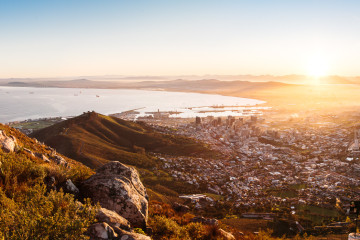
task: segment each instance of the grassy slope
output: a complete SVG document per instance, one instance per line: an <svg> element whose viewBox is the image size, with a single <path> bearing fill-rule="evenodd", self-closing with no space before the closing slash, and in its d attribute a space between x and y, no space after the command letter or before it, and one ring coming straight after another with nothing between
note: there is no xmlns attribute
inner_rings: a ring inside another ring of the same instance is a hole
<svg viewBox="0 0 360 240"><path fill-rule="evenodd" d="M0 124L0 130L4 131L6 135L10 136L11 135L15 137L17 141L18 147L18 151L14 153L5 153L0 148L0 156L2 159L6 157L7 158L14 159L14 164L20 159L25 159L31 161L39 166L43 166L47 168L51 168L56 169L63 174L70 174L66 177L72 178L71 174L78 175L81 173L85 174L81 178L86 178L92 175L95 172L90 169L79 162L57 153L57 154L62 156L69 164L71 168L67 168L51 163L47 163L37 158L32 156L28 153L22 150L24 148L28 149L35 153L40 153L48 156L52 154L53 150L47 146L43 144L38 142L34 139L29 137L17 130L6 125ZM83 179L75 179L75 178L71 180L77 181Z"/></svg>
<svg viewBox="0 0 360 240"><path fill-rule="evenodd" d="M64 155L81 162L86 165L94 169L99 167L109 161L119 161L126 164L135 166L140 172L141 179L147 188L151 188L155 194L162 194L170 197L177 196L178 193L196 193L201 190L196 189L190 184L180 181L175 181L167 172L156 170L159 163L156 158L147 153L150 152L186 156L203 156L208 157L215 154L201 144L192 139L155 132L152 128L145 124L126 121L116 118L106 116L92 112L68 120L43 129L30 135L51 146Z"/></svg>
<svg viewBox="0 0 360 240"><path fill-rule="evenodd" d="M92 175L93 171L79 162L64 157L71 167L69 168L57 165L53 162L47 163L25 151L24 148L30 149L33 153L40 153L49 157L54 152L50 148L30 138L18 131L5 125L0 124L0 130L3 130L7 136L13 135L16 138L18 146L15 152L7 153L0 149L0 239L85 239L84 232L89 225L95 221L94 216L95 212L87 205L81 211L78 207L73 196L62 192L50 191L46 191L44 182L47 177L55 177L57 189L69 178L76 184Z"/></svg>
<svg viewBox="0 0 360 240"><path fill-rule="evenodd" d="M36 132L31 135L41 141L43 141L65 155L79 161L92 168L97 168L108 161L112 161L116 160L134 166L147 169L156 166L155 160L146 154L146 152L155 152L167 154L186 155L192 155L196 156L203 155L208 151L205 147L191 139L180 137L176 137L155 132L151 128L144 124L140 124L127 121L94 113L88 113L77 117L54 125Z"/></svg>

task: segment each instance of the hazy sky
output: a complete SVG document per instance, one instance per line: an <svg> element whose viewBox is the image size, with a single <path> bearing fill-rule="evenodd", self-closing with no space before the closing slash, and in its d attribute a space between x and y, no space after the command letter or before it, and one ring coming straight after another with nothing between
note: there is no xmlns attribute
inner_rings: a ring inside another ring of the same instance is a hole
<svg viewBox="0 0 360 240"><path fill-rule="evenodd" d="M265 0L261 1L221 0L166 0L162 1L152 0L43 0L0 0L0 77L39 77L117 74L128 75L224 74L273 74L278 75L293 74L308 74L311 69L325 68L327 74L350 75L360 75L360 1L304 0Z"/></svg>

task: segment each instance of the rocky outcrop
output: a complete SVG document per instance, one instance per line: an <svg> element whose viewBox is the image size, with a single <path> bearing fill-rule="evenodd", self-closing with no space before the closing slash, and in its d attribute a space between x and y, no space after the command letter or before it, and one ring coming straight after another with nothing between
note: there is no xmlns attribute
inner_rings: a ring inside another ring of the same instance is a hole
<svg viewBox="0 0 360 240"><path fill-rule="evenodd" d="M33 157L35 157L35 155L30 149L24 148L23 147L23 151L27 153Z"/></svg>
<svg viewBox="0 0 360 240"><path fill-rule="evenodd" d="M97 213L96 217L99 222L94 224L89 227L88 232L90 239L99 240L111 239L115 240L119 239L120 240L150 240L151 238L147 236L133 232L128 221L115 212L101 207Z"/></svg>
<svg viewBox="0 0 360 240"><path fill-rule="evenodd" d="M225 231L226 230L220 229L219 228L219 232L222 238L222 239L227 240L235 240L235 239L234 235L230 233Z"/></svg>
<svg viewBox="0 0 360 240"><path fill-rule="evenodd" d="M100 208L98 212L97 213L96 217L99 222L105 222L114 228L120 228L125 230L130 231L131 229L129 221L124 218L115 212L107 209L105 208Z"/></svg>
<svg viewBox="0 0 360 240"><path fill-rule="evenodd" d="M90 237L90 240L151 240L151 238L147 236L140 234L132 232L126 231L117 227L112 227L108 224L104 222L100 223L96 223L90 226L87 232L87 233Z"/></svg>
<svg viewBox="0 0 360 240"><path fill-rule="evenodd" d="M41 153L35 153L35 156L40 159L47 163L50 163L50 160L46 157L47 156Z"/></svg>
<svg viewBox="0 0 360 240"><path fill-rule="evenodd" d="M114 229L118 235L120 240L151 240L151 238L142 234L131 232L125 231L121 229Z"/></svg>
<svg viewBox="0 0 360 240"><path fill-rule="evenodd" d="M3 150L3 151L8 152L14 152L16 148L17 144L16 138L13 136L7 136L3 130L0 130L0 145Z"/></svg>
<svg viewBox="0 0 360 240"><path fill-rule="evenodd" d="M64 190L66 193L70 193L75 195L76 197L79 193L79 190L74 184L71 180L72 179L69 179L65 182L64 186Z"/></svg>
<svg viewBox="0 0 360 240"><path fill-rule="evenodd" d="M117 238L118 236L115 232L113 228L111 228L107 223L101 222L103 223L96 223L92 225L88 228L88 232L87 232L90 237L90 239L95 240L104 240Z"/></svg>
<svg viewBox="0 0 360 240"><path fill-rule="evenodd" d="M102 207L114 211L129 221L132 227L139 227L145 229L148 216L148 197L145 188L141 182L137 171L133 168L116 161L114 161L106 164L97 170L96 174L91 177L82 183L82 191L86 196L91 198L95 203L99 202Z"/></svg>
<svg viewBox="0 0 360 240"><path fill-rule="evenodd" d="M55 154L51 156L51 160L57 164L58 165L63 165L67 167L68 165L67 161L61 156L56 154Z"/></svg>

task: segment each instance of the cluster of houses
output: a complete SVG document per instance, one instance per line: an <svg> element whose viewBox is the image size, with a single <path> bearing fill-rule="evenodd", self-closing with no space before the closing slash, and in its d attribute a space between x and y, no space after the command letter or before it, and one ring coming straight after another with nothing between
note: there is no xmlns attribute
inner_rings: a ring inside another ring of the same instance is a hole
<svg viewBox="0 0 360 240"><path fill-rule="evenodd" d="M176 134L188 136L204 142L222 154L220 158L210 159L190 157L159 156L163 163L163 168L169 172L173 178L181 180L212 193L221 195L234 202L238 208L250 209L256 206L269 207L275 203L284 204L307 204L333 208L336 198L345 203L359 196L360 177L360 165L356 158L352 157L348 149L354 142L354 128L351 124L353 119L348 117L319 115L293 120L278 120L255 117L241 118L230 117L224 118L197 118L195 122L176 126Z"/></svg>

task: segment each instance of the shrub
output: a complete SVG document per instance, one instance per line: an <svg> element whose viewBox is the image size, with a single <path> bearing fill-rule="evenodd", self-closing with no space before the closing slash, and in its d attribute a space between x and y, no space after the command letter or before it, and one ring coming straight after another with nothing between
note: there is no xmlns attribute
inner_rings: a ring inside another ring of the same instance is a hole
<svg viewBox="0 0 360 240"><path fill-rule="evenodd" d="M153 233L158 239L177 239L180 235L181 231L181 227L173 220L169 219L164 216L154 216L150 221L150 226L152 227Z"/></svg>
<svg viewBox="0 0 360 240"><path fill-rule="evenodd" d="M192 222L192 223L187 224L185 228L190 238L190 239L195 240L200 240L205 238L203 238L204 232L204 228L202 224L200 223L196 223Z"/></svg>
<svg viewBox="0 0 360 240"><path fill-rule="evenodd" d="M89 200L85 200L84 205L77 202L72 194L65 194L61 191L47 191L43 180L48 176L54 176L57 182L65 181L67 179L71 179L75 182L83 180L93 173L90 169L69 159L68 160L72 168L46 163L21 150L11 153L6 153L0 149L0 239L76 239L87 239L88 237L84 234L87 229L95 220L95 214L98 207L91 206ZM8 129L7 135L14 135L17 139L20 146L25 146L35 152L46 154L47 152L44 146L35 143L35 141L11 129ZM3 126L0 123L0 130Z"/></svg>
<svg viewBox="0 0 360 240"><path fill-rule="evenodd" d="M220 239L221 234L218 226L214 225L209 225L205 226L205 227L203 239L212 240Z"/></svg>
<svg viewBox="0 0 360 240"><path fill-rule="evenodd" d="M81 205L74 200L73 195L65 194L61 191L60 192L52 191L46 195L46 189L44 185L37 185L32 188L28 188L26 191L16 192L13 199L8 198L2 190L0 193L0 231L5 239L87 239L84 233L90 224L95 221L95 215L97 208L90 205L89 200L86 201L84 205Z"/></svg>
<svg viewBox="0 0 360 240"><path fill-rule="evenodd" d="M146 234L143 229L139 228L135 228L132 230L136 233L137 233L141 234L146 235Z"/></svg>

